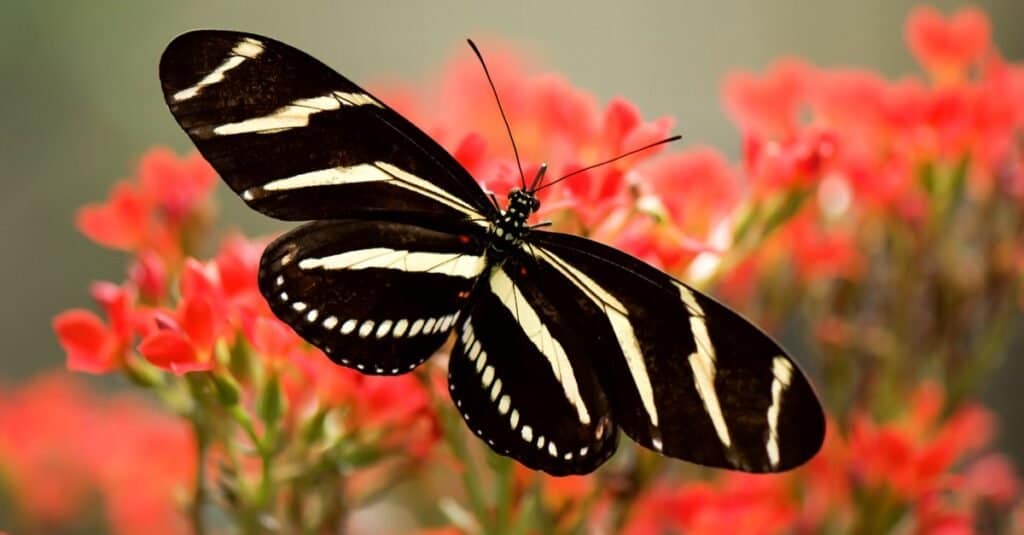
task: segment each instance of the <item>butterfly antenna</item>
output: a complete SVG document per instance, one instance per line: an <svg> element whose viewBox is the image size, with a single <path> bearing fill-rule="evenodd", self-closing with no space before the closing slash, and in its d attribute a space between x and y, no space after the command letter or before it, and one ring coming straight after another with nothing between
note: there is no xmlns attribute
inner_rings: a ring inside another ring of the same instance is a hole
<svg viewBox="0 0 1024 535"><path fill-rule="evenodd" d="M495 86L483 57L481 53L471 38L466 40L479 60L485 73L485 75L496 100L500 112L509 137L511 142L517 165L521 179L522 189L526 189L525 177L520 160L518 151L510 126L509 122L502 105Z"/></svg>
<svg viewBox="0 0 1024 535"><path fill-rule="evenodd" d="M664 144L670 143L681 139L682 135L677 135L634 149L610 159L597 163L588 166L577 170L563 176L551 182L542 185L533 190L535 192L546 188L573 176L604 165L609 164L642 151Z"/></svg>

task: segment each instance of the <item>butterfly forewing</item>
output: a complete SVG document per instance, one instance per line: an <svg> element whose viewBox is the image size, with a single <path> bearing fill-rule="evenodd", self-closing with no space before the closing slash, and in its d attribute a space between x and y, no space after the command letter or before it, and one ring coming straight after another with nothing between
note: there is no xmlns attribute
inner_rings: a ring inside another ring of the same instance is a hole
<svg viewBox="0 0 1024 535"><path fill-rule="evenodd" d="M598 347L597 341L582 334L591 328L578 309L573 291L551 291L545 282L558 282L547 267L520 264L512 259L500 267L494 267L479 286L471 304L460 319L456 344L449 363L450 396L470 428L497 452L515 458L527 466L557 475L591 472L614 452L618 435L606 397L599 385L590 357Z"/></svg>
<svg viewBox="0 0 1024 535"><path fill-rule="evenodd" d="M440 347L453 329L474 285L486 266L482 245L468 234L470 223L433 224L429 226L392 222L356 220L311 222L284 235L268 246L262 258L259 273L259 287L274 313L308 341L321 349L335 362L372 374L395 374L407 372L422 362Z"/></svg>
<svg viewBox="0 0 1024 535"><path fill-rule="evenodd" d="M595 321L589 332L612 332L612 339L592 360L601 377L602 385L612 402L614 418L622 429L636 442L667 455L703 464L752 472L783 471L805 462L819 449L824 435L824 417L814 392L797 366L773 340L734 312L654 268L626 254L587 239L564 234L539 232L531 234L531 249L539 260L559 270L567 283L587 293L589 305L598 307L606 317Z"/></svg>
<svg viewBox="0 0 1024 535"><path fill-rule="evenodd" d="M229 185L253 208L280 219L303 220L360 217L396 219L430 215L440 217L481 219L494 216L495 210L477 184L457 162L428 136L363 89L305 53L267 37L224 31L194 31L179 36L166 49L160 62L160 77L168 106L184 130Z"/></svg>

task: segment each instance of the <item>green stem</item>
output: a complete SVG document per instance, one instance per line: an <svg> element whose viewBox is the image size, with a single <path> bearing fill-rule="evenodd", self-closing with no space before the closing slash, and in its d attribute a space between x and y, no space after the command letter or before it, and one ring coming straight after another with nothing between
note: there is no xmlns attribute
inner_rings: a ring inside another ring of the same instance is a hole
<svg viewBox="0 0 1024 535"><path fill-rule="evenodd" d="M196 481L190 511L191 516L192 530L195 535L206 535L206 528L203 516L203 510L206 499L206 466L209 447L209 439L203 425L197 418L192 420L193 429L196 438L197 452Z"/></svg>
<svg viewBox="0 0 1024 535"><path fill-rule="evenodd" d="M254 427L251 419L248 414L244 411L240 405L237 404L229 407L228 412L236 422L240 425L252 442L254 446L262 457L264 456L264 447L263 442Z"/></svg>
<svg viewBox="0 0 1024 535"><path fill-rule="evenodd" d="M436 395L427 371L414 374L431 398L441 424L443 436L454 457L463 464L462 477L463 483L473 512L485 533L490 533L489 526L491 525L477 468L473 461L469 451L459 432L461 425L458 421L458 416L455 411L451 409L449 404L442 402Z"/></svg>
<svg viewBox="0 0 1024 535"><path fill-rule="evenodd" d="M480 483L480 478L475 464L472 460L468 449L465 443L461 438L457 428L453 423L456 417L450 409L442 409L441 417L443 432L447 444L454 455L463 465L462 477L469 501L474 513L480 525L485 527L485 532L490 532L486 527L490 525L488 513Z"/></svg>
<svg viewBox="0 0 1024 535"><path fill-rule="evenodd" d="M238 403L228 408L228 412L236 422L240 425L252 442L261 460L261 472L259 482L252 503L252 514L247 523L249 529L243 529L243 533L256 533L259 529L258 517L261 513L270 503L272 495L273 474L272 470L273 456L273 446L260 437L254 426L251 418Z"/></svg>
<svg viewBox="0 0 1024 535"><path fill-rule="evenodd" d="M259 488L256 501L258 508L263 509L269 505L272 493L273 474L272 473L272 455L267 452L261 450L261 459L262 465Z"/></svg>
<svg viewBox="0 0 1024 535"><path fill-rule="evenodd" d="M510 504L512 497L513 477L512 479L514 464L509 458L501 457L495 455L496 489L497 489L496 500L496 510L495 519L496 533L502 533L506 532L509 525L509 520Z"/></svg>
<svg viewBox="0 0 1024 535"><path fill-rule="evenodd" d="M509 535L524 535L528 533L541 533L540 526L535 525L541 500L540 493L540 485L535 481L526 491L522 500L522 505L515 523L510 526L508 532Z"/></svg>

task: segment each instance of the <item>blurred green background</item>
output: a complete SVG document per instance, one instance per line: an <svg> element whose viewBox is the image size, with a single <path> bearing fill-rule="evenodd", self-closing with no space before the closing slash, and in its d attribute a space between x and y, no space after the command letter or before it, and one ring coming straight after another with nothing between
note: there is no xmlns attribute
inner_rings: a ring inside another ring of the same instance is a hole
<svg viewBox="0 0 1024 535"><path fill-rule="evenodd" d="M184 152L192 147L165 107L157 81L157 60L164 46L178 33L198 27L236 29L269 35L310 52L358 82L386 77L410 80L426 80L451 54L470 54L463 39L497 37L525 47L578 86L591 90L603 100L619 94L638 104L645 116L674 115L688 144L709 144L736 156L740 138L723 113L717 93L723 74L736 68L759 69L780 56L797 55L824 66L864 66L894 77L917 69L903 42L902 25L913 2L884 0L808 2L800 0L708 2L474 2L468 0L420 3L327 1L307 2L60 2L5 2L0 3L0 118L0 225L4 239L0 275L3 299L0 308L0 383L12 383L39 371L61 366L63 355L50 332L50 319L62 309L89 304L87 284L95 279L121 279L124 257L89 244L72 226L73 212L82 203L101 199L112 182L131 173L141 152L160 143ZM1001 445L1024 464L1024 432L1016 425L1020 383L1024 378L1024 363L1015 357L1023 350L1019 334L1013 352L986 388L986 398L1002 419ZM974 3L990 14L996 42L1007 59L1024 60L1024 1L991 0ZM224 219L249 232L267 232L281 226L250 212L223 187L218 188ZM962 3L937 0L931 3L946 12Z"/></svg>

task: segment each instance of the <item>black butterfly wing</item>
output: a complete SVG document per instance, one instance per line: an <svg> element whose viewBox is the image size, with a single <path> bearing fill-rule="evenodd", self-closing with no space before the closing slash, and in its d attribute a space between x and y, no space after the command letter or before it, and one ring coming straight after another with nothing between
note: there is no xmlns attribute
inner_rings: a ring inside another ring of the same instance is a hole
<svg viewBox="0 0 1024 535"><path fill-rule="evenodd" d="M597 348L596 341L588 337L588 318L581 311L573 287L564 287L569 291L559 291L560 276L547 266L514 258L492 269L475 291L471 303L460 318L457 340L449 362L449 394L469 427L498 453L514 458L526 466L556 475L590 473L615 451L619 434L611 415L609 403L601 388L590 358Z"/></svg>
<svg viewBox="0 0 1024 535"><path fill-rule="evenodd" d="M204 156L238 195L254 208L273 217L289 220L357 218L399 219L428 216L482 219L495 216L496 210L470 175L436 142L372 95L319 61L301 51L267 37L228 31L199 30L180 35L169 44L160 61L160 78L166 100L171 112Z"/></svg>
<svg viewBox="0 0 1024 535"><path fill-rule="evenodd" d="M774 341L735 312L628 254L580 237L560 233L534 232L529 237L529 249L541 263L561 273L565 282L588 296L582 307L603 316L588 325L586 334L604 341L603 349L591 356L618 425L637 443L666 455L706 465L755 472L774 472L790 469L807 461L819 450L824 437L825 423L822 408L811 386L798 367Z"/></svg>
<svg viewBox="0 0 1024 535"><path fill-rule="evenodd" d="M486 269L483 245L472 235L475 225L468 222L418 224L361 220L336 220L305 224L283 235L267 247L261 260L258 280L261 291L274 313L305 339L322 350L335 362L369 374L398 374L410 371L439 349L453 329L479 277Z"/></svg>

